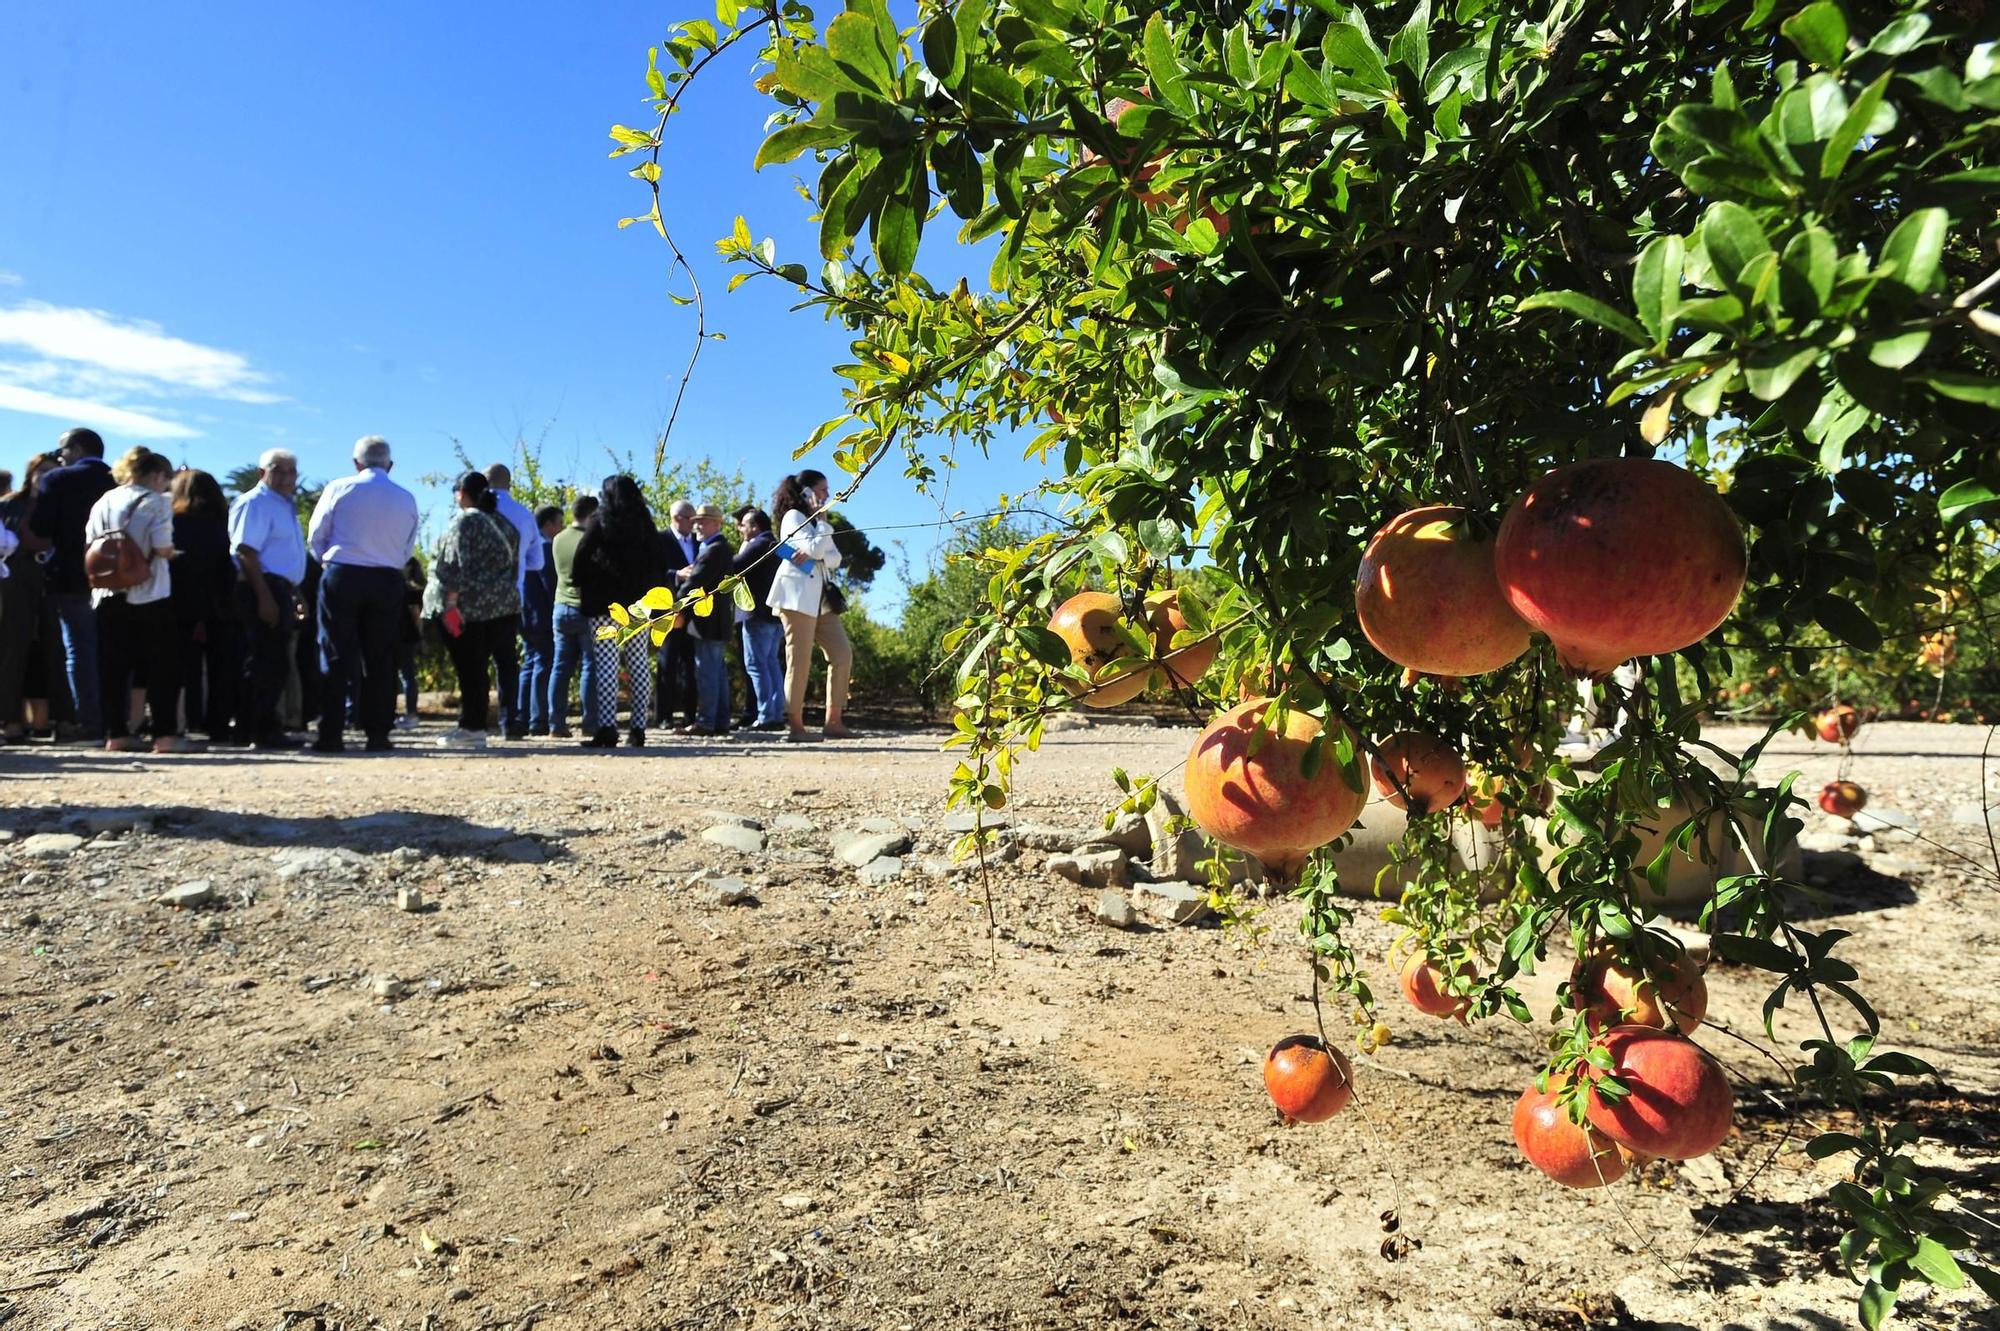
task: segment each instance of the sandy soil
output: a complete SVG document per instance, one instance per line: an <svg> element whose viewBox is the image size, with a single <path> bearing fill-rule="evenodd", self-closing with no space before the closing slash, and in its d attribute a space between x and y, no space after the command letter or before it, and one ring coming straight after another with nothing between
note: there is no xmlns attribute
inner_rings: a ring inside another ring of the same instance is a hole
<svg viewBox="0 0 2000 1331"><path fill-rule="evenodd" d="M747 742L597 755L524 743L480 755L186 757L0 749L0 1042L0 1159L0 1326L28 1328L419 1328L1718 1327L1806 1331L1852 1324L1852 1289L1827 1256L1838 1232L1768 1061L1718 1032L1704 1039L1739 1077L1739 1132L1714 1156L1593 1194L1564 1193L1517 1159L1507 1114L1541 1057L1537 1032L1502 1022L1469 1031L1390 1008L1396 1043L1358 1064L1363 1106L1321 1127L1281 1131L1260 1086L1263 1051L1313 1022L1291 904L1270 905L1261 937L1209 927L1116 931L1091 917L1095 896L1049 876L1032 852L994 873L1004 934L991 944L976 883L922 871L945 848L937 735L902 735L806 750ZM1907 1107L1939 1136L1926 1147L1992 1236L2000 1133L1996 890L1935 845L1876 846L1868 868L1817 859L1823 923L1855 931L1846 948L1893 1041L1943 1070ZM1950 817L1979 796L1978 732L1881 723L1862 734L1856 776L1945 845L1983 856L1986 835ZM1158 771L1179 760L1189 732L1116 725L1055 736L1022 774L1016 816L1083 829L1113 793L1107 770ZM827 856L827 834L871 815L912 819L918 840L901 881L869 887ZM713 810L814 820L747 854L702 839ZM1759 975L1717 963L1712 1016L1732 1031L1758 1035ZM1910 1306L1906 1324L1971 1328L1990 1312L1963 1295ZM1833 773L1827 749L1777 744L1765 770L1803 769L1810 790ZM752 883L753 901L724 906L688 875L714 866ZM196 910L156 905L160 892L206 878L219 899ZM25 838L70 830L87 841L69 852L30 859ZM1356 936L1378 958L1394 933L1366 918ZM1389 1260L1385 1212L1409 1245Z"/></svg>

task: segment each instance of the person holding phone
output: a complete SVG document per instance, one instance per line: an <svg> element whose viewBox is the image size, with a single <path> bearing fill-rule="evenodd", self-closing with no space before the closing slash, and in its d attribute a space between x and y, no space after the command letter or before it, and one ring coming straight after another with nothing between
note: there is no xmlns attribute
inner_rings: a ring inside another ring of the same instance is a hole
<svg viewBox="0 0 2000 1331"><path fill-rule="evenodd" d="M484 749L489 716L491 679L489 666L498 651L512 651L522 606L515 544L520 539L510 523L497 516L497 501L484 474L470 470L457 479L453 494L456 510L441 539L425 590L424 615L438 621L459 683L460 707L458 726L437 741L440 748Z"/></svg>
<svg viewBox="0 0 2000 1331"><path fill-rule="evenodd" d="M806 729L803 718L806 691L815 645L827 657L828 674L824 737L837 740L852 735L842 722L852 664L852 650L840 618L827 601L827 574L842 563L831 525L821 516L830 492L824 474L807 470L785 477L774 494L770 512L779 514L775 555L781 558L766 601L783 622L786 656L786 711L789 742L809 742L821 738Z"/></svg>

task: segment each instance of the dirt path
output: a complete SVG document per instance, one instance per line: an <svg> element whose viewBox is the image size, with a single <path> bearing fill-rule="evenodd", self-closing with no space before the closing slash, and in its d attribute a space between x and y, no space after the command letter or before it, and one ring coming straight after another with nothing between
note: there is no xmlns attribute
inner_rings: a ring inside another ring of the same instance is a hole
<svg viewBox="0 0 2000 1331"><path fill-rule="evenodd" d="M596 755L519 744L482 756L181 758L0 749L0 1027L8 1075L0 1085L0 1327L102 1328L1237 1327L1732 1327L1810 1331L1851 1324L1851 1287L1822 1257L1837 1236L1818 1174L1759 1088L1770 1066L1720 1035L1706 1041L1739 1074L1739 1132L1716 1155L1593 1195L1562 1193L1517 1159L1507 1115L1541 1055L1536 1032L1498 1022L1470 1032L1391 1010L1397 1042L1358 1066L1365 1110L1313 1129L1279 1130L1260 1086L1263 1051L1312 1021L1290 903L1264 911L1262 938L1210 928L1114 930L1091 918L1095 896L1048 875L1033 852L994 873L1004 937L991 953L977 884L923 870L949 843L937 799L950 764L927 734L802 750L757 743ZM1889 1038L1944 1070L1916 1108L1943 1139L1926 1149L1991 1222L2000 1122L1996 892L1925 843L1883 843L1864 867L1812 861ZM1976 732L1883 723L1861 736L1858 779L1948 846L1983 854L1986 833L1951 820L1979 791ZM1109 767L1158 772L1182 756L1189 732L1117 725L1054 736L1021 779L1016 817L1084 829L1111 794ZM828 833L870 816L909 820L916 841L901 879L870 887L827 855ZM1709 973L1719 1021L1750 1034L1765 987L1752 972L1718 964ZM701 838L721 810L764 821L770 845L746 854ZM1766 770L1804 769L1809 790L1832 774L1827 750L1779 743ZM1965 1298L1912 1307L1908 1324L1971 1328L1980 1312ZM731 906L688 876L707 867L742 876L754 896ZM161 892L206 879L216 900L193 910L154 904ZM1384 1211L1421 1247L1384 1258ZM1357 937L1378 958L1394 933L1365 918Z"/></svg>

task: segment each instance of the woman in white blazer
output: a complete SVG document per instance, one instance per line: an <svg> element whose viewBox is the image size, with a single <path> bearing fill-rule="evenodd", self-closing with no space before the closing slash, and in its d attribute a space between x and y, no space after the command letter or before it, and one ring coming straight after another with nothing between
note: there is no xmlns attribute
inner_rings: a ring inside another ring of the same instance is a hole
<svg viewBox="0 0 2000 1331"><path fill-rule="evenodd" d="M790 546L791 554L779 562L766 602L783 621L786 655L786 703L790 742L805 742L819 739L805 728L803 717L805 697L815 643L828 660L828 678L824 733L826 738L847 738L851 733L842 723L852 664L852 649L838 613L821 613L828 573L842 563L831 525L818 515L829 499L827 477L816 471L808 470L786 477L775 491L770 510L776 517L779 546Z"/></svg>

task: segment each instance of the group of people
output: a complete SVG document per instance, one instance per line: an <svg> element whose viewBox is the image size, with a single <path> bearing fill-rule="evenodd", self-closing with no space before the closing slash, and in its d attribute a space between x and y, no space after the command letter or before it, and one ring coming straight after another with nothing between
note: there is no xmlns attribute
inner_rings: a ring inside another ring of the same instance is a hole
<svg viewBox="0 0 2000 1331"><path fill-rule="evenodd" d="M463 474L453 485L454 510L427 568L416 558L421 520L415 495L394 480L391 445L374 435L354 445L353 472L328 484L302 523L297 457L277 448L259 458L257 483L230 503L215 477L138 446L107 464L102 437L79 427L27 464L18 487L0 471L0 734L7 743L52 737L118 751L191 752L196 731L213 743L285 750L315 717L314 751L344 753L354 731L367 751L390 750L392 730L416 723L416 656L426 620L438 628L459 681L460 714L441 746L483 748L491 724L508 738L569 737L570 691L576 686L585 746L616 747L623 701L626 743L642 747L653 712L656 654L663 723L685 712L679 733L715 737L741 726L784 731L792 742L841 737L852 654L839 618L839 588L827 579L842 557L826 519L827 479L812 470L784 478L770 509L739 508L732 545L716 506L675 503L662 530L634 478L617 474L570 507L531 510L514 498L505 464ZM824 730L804 726L805 691L815 648L829 663ZM748 711L734 719L726 648L736 640L747 681ZM749 589L747 608L723 588L733 576Z"/></svg>

